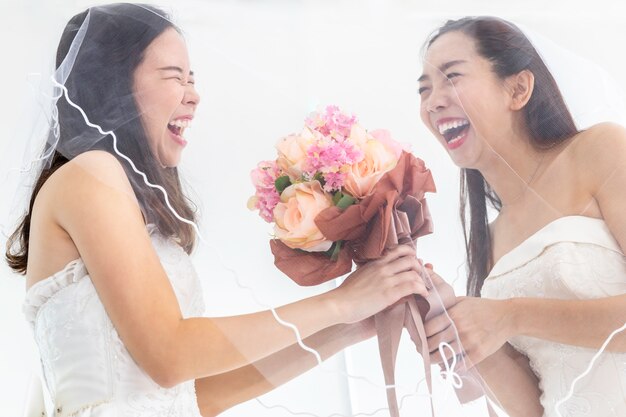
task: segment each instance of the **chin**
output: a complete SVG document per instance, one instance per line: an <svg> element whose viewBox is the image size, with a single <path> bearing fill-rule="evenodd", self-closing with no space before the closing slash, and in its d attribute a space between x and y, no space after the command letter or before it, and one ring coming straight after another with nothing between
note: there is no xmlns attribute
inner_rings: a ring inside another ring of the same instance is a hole
<svg viewBox="0 0 626 417"><path fill-rule="evenodd" d="M181 157L180 153L179 155L171 155L163 156L158 158L159 164L164 168L174 168L178 166L180 162L181 158Z"/></svg>
<svg viewBox="0 0 626 417"><path fill-rule="evenodd" d="M175 160L169 161L167 163L163 164L165 168L175 168L179 165L180 161L179 159Z"/></svg>
<svg viewBox="0 0 626 417"><path fill-rule="evenodd" d="M450 156L452 161L458 168L465 169L477 169L476 158L469 157L471 156L469 155L457 155L454 158L451 154Z"/></svg>

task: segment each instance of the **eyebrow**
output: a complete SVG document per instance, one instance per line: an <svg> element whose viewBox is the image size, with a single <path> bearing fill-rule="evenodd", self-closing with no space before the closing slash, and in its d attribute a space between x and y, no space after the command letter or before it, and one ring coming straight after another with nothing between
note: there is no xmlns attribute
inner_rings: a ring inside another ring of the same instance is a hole
<svg viewBox="0 0 626 417"><path fill-rule="evenodd" d="M468 62L464 60L454 60L445 63L440 66L439 67L439 71L444 72L451 67L460 64ZM421 82L426 80L429 79L429 75L423 74L418 78L418 82Z"/></svg>
<svg viewBox="0 0 626 417"><path fill-rule="evenodd" d="M158 68L158 70L165 70L163 71L170 70L179 72L182 74L184 74L184 72L182 68L177 66L168 66L164 67ZM190 70L189 75L192 76L194 75L194 72Z"/></svg>

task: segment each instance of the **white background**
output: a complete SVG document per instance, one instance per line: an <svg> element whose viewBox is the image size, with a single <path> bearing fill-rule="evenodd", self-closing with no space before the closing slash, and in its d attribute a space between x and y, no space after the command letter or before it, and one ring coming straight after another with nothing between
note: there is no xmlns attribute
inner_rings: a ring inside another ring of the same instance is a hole
<svg viewBox="0 0 626 417"><path fill-rule="evenodd" d="M260 218L246 209L246 200L253 191L248 174L259 160L274 158L273 144L281 136L300 129L305 115L321 105L336 104L357 115L364 127L389 129L398 141L411 143L413 152L426 161L434 174L438 192L428 198L437 233L419 240L419 255L432 263L444 278L453 283L458 294L464 293L464 256L458 210L458 170L420 122L416 80L421 70L420 49L428 34L447 19L469 15L488 14L510 19L534 30L605 68L625 90L624 16L618 1L552 1L495 2L470 0L438 1L242 1L160 1L185 31L202 103L189 134L190 141L181 169L202 212L201 227L211 246L200 245L193 259L202 278L209 316L238 314L262 309L247 292L239 288L227 268L233 269L243 284L254 289L258 297L270 306L283 304L332 287L305 289L296 286L274 269L267 241L271 230ZM27 0L13 3L2 0L0 7L0 41L2 45L0 117L0 226L4 234L11 232L15 217L13 195L33 107L28 93L27 74L48 72L63 25L71 16L96 2ZM0 416L20 416L29 379L37 369L36 351L21 312L24 289L23 277L11 274L4 262L0 264ZM263 403L319 415L369 413L384 405L384 391L368 384L317 369L263 397ZM382 382L374 339L333 358L328 367ZM405 339L398 364L399 383L413 387L423 371L419 359ZM228 416L270 416L289 415L281 409L266 410L254 400L226 412ZM406 405L406 415L415 415L424 399L410 398ZM593 86L594 79L584 79L579 83ZM477 409L463 415L481 415Z"/></svg>

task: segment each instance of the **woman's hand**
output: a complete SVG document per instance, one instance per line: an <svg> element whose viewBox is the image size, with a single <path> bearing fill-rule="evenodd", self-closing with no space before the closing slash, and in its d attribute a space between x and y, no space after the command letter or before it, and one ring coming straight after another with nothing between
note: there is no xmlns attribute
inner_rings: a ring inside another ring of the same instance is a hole
<svg viewBox="0 0 626 417"><path fill-rule="evenodd" d="M388 251L382 258L367 263L348 276L342 285L328 294L333 297L343 323L354 323L365 319L375 314L404 297L414 294L427 295L427 289L421 277L424 273L424 269L416 257L414 249L407 245L401 245Z"/></svg>
<svg viewBox="0 0 626 417"><path fill-rule="evenodd" d="M433 363L440 363L444 361L439 351L439 345L444 342L449 344L457 355L464 354L467 368L479 363L502 347L515 333L508 300L496 300L471 297L457 297L457 303L446 310L448 315L444 313L431 319L424 324L430 353L430 358ZM429 268L429 274L434 283L441 278ZM446 349L445 354L447 361L451 358L452 352ZM459 347L459 338L462 345Z"/></svg>

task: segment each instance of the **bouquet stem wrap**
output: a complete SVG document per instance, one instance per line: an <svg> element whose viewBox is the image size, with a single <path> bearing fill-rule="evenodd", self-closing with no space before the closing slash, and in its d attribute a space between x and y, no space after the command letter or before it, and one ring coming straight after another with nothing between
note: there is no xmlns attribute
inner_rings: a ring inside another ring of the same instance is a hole
<svg viewBox="0 0 626 417"><path fill-rule="evenodd" d="M453 288L448 284L442 281L436 287L426 274L423 278L430 294L425 298L421 296L413 296L378 313L374 317L378 340L380 358L387 390L387 398L390 417L400 417L395 386L395 364L402 331L406 329L419 354L423 359L425 378L429 391L432 395L432 380L429 350L424 327L424 322L442 313L446 307L454 305L456 299ZM409 215L415 213L402 211L402 207L397 207L391 214L390 232L387 237L389 248L403 243L416 249L415 242L410 235L412 229ZM456 389L457 396L461 402L465 403L480 397L484 393L475 370L463 372L457 372L462 385ZM435 415L431 400L431 415ZM489 405L490 414L493 411Z"/></svg>
<svg viewBox="0 0 626 417"><path fill-rule="evenodd" d="M415 296L375 314L375 323L378 339L379 351L385 382L387 386L387 400L391 417L399 417L399 411L395 386L395 364L403 327L407 329L412 341L423 358L424 364L425 378L430 392L432 392L432 380L428 346L423 322L429 309L429 304L420 296ZM406 244L415 248L415 244L410 235L410 225L407 214L404 212L395 210L392 214L390 229L394 232L389 235L389 243ZM427 277L426 287L430 290L434 287Z"/></svg>

